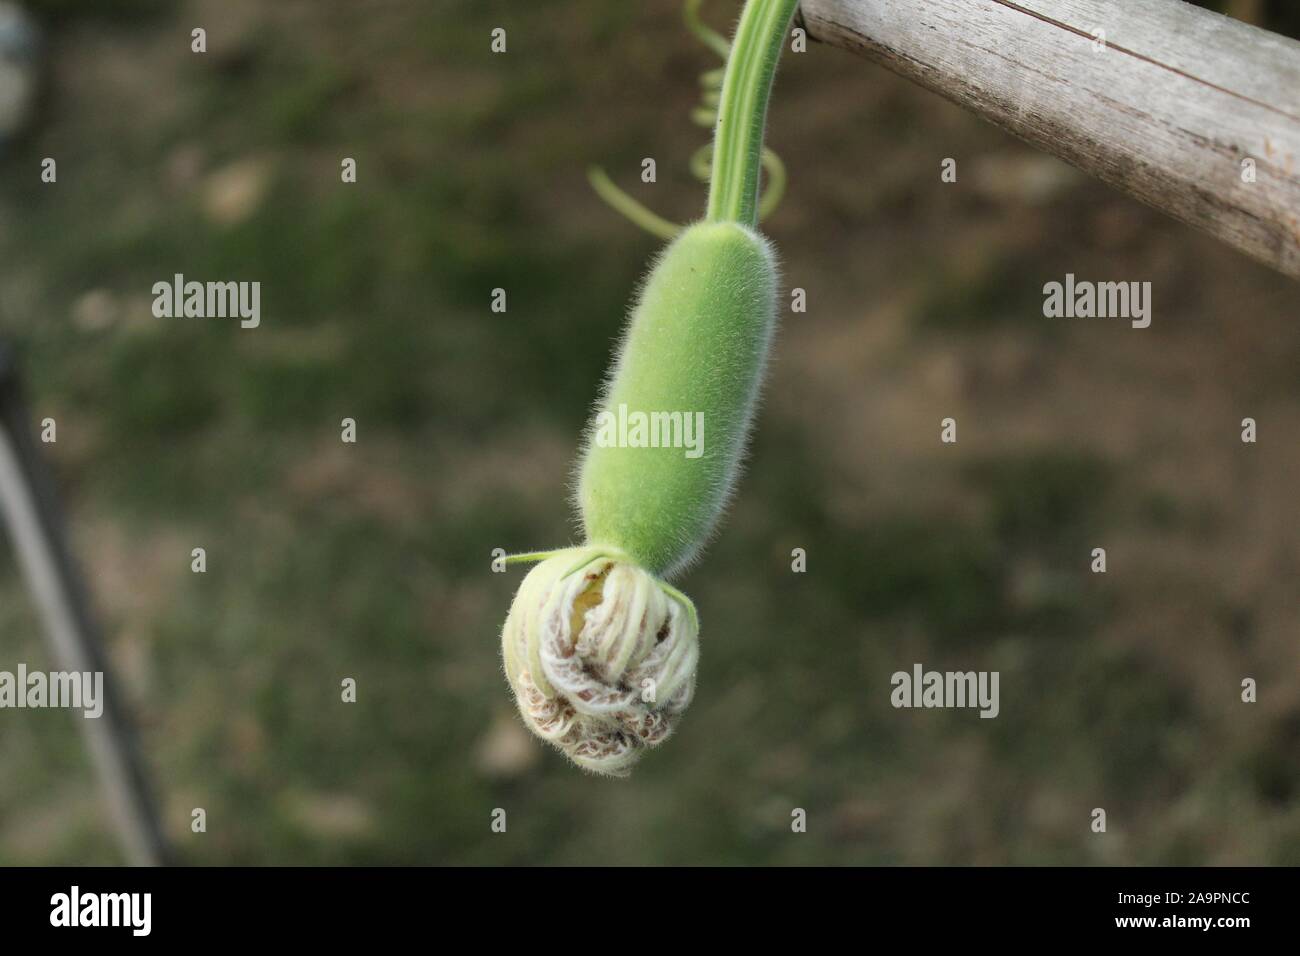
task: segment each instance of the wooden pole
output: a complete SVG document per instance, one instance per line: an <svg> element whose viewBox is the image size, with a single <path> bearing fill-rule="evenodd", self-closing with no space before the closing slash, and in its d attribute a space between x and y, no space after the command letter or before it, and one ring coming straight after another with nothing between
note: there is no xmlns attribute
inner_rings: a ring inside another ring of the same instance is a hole
<svg viewBox="0 0 1300 956"><path fill-rule="evenodd" d="M1293 277L1300 278L1300 43L1176 0L802 0L802 20L810 38L839 46L877 61L1115 187Z"/></svg>

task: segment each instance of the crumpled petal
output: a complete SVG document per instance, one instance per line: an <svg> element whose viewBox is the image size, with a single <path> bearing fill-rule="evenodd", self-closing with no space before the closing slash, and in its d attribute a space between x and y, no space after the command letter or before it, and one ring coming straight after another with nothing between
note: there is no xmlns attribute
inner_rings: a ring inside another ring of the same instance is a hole
<svg viewBox="0 0 1300 956"><path fill-rule="evenodd" d="M666 739L693 696L698 655L698 622L690 603L623 556L597 546L559 550L536 565L521 583L502 631L505 670L525 722L535 734L558 747L578 765L605 775L626 776L646 749Z"/></svg>

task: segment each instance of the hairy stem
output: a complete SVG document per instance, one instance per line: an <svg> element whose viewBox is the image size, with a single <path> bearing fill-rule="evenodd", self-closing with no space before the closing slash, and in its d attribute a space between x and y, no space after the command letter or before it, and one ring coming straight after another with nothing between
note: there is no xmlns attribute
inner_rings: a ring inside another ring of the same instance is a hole
<svg viewBox="0 0 1300 956"><path fill-rule="evenodd" d="M726 67L716 127L707 218L712 221L734 221L752 227L757 225L758 194L763 154L763 141L769 96L787 31L799 0L747 0L731 48Z"/></svg>

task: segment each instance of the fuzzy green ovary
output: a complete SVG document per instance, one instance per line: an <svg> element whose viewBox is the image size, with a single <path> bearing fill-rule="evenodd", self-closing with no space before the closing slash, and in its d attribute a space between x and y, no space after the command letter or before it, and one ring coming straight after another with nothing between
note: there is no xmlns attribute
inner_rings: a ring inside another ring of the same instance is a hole
<svg viewBox="0 0 1300 956"><path fill-rule="evenodd" d="M655 575L670 576L690 562L707 539L723 509L737 475L775 321L776 269L768 244L752 230L730 221L693 224L669 245L652 270L635 309L599 410L645 412L703 412L702 455L691 459L681 447L603 447L597 444L594 418L580 475L578 497L589 543L618 547Z"/></svg>

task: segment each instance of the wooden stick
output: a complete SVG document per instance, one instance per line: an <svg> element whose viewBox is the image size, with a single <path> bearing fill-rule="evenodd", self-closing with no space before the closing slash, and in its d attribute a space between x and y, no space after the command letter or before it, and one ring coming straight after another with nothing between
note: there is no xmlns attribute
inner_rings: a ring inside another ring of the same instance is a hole
<svg viewBox="0 0 1300 956"><path fill-rule="evenodd" d="M66 543L60 513L34 441L12 354L0 343L0 524L7 524L20 565L43 621L54 659L63 671L102 673L103 713L97 718L76 716L104 790L114 823L129 862L134 865L163 865L172 859L130 721L111 675L107 656L81 579Z"/></svg>
<svg viewBox="0 0 1300 956"><path fill-rule="evenodd" d="M1300 43L1175 0L802 0L802 18L809 36L871 58L1165 213L1201 229L1286 274L1300 278Z"/></svg>

